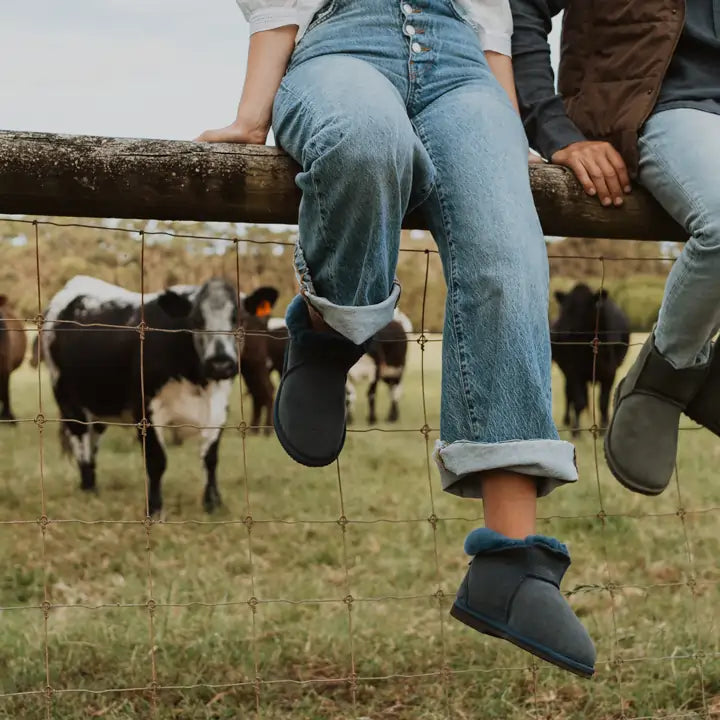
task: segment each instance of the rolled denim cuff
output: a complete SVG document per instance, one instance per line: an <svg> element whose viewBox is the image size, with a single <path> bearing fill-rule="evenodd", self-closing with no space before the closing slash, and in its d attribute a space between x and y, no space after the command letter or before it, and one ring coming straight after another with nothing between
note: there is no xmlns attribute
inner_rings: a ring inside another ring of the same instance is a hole
<svg viewBox="0 0 720 720"><path fill-rule="evenodd" d="M538 496L547 495L560 485L574 482L578 479L574 445L560 440L538 439L534 440L515 440L496 443L457 441L449 444L440 440L436 444L434 456L440 471L442 486L445 491L464 497L482 498L482 484L477 477L477 473L492 470L504 470L534 477L537 481Z"/></svg>
<svg viewBox="0 0 720 720"><path fill-rule="evenodd" d="M378 304L365 306L342 306L336 305L324 298L314 295L308 287L303 288L303 294L309 304L320 313L324 321L332 328L357 345L361 345L393 320L395 308L400 296L400 283L395 282L388 298Z"/></svg>

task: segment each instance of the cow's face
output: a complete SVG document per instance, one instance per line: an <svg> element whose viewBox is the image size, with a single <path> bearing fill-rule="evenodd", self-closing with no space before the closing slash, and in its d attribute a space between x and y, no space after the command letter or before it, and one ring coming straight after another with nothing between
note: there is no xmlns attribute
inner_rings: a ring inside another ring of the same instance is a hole
<svg viewBox="0 0 720 720"><path fill-rule="evenodd" d="M238 371L238 359L237 342L234 334L240 325L236 292L230 284L220 279L212 279L200 287L196 293L189 295L168 290L158 298L159 304L168 315L177 318L186 318L188 328L192 331L194 345L200 364L202 375L209 380L222 380L234 377Z"/></svg>
<svg viewBox="0 0 720 720"><path fill-rule="evenodd" d="M222 380L234 377L239 371L239 353L242 349L236 335L238 328L245 326L249 317L265 311L269 302L271 310L279 293L273 288L261 288L245 298L239 307L237 291L223 279L213 279L203 284L192 297L177 294L171 290L166 291L159 299L164 310L174 316L184 315L188 317L188 323L193 332L193 340L200 363L203 376L210 380Z"/></svg>
<svg viewBox="0 0 720 720"><path fill-rule="evenodd" d="M225 281L215 279L203 284L196 296L190 318L196 331L193 336L196 349L205 376L212 380L221 380L234 377L238 372L238 356L237 341L234 334L239 326L237 292Z"/></svg>
<svg viewBox="0 0 720 720"><path fill-rule="evenodd" d="M607 292L603 290L594 294L586 284L578 284L568 293L558 292L554 293L560 309L560 314L555 325L555 330L561 332L592 332L596 328L600 312L607 298Z"/></svg>

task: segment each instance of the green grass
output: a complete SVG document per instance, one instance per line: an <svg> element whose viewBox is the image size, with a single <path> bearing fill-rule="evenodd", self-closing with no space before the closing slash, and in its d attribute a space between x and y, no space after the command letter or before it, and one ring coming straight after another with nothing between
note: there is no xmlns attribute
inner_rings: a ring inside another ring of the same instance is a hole
<svg viewBox="0 0 720 720"><path fill-rule="evenodd" d="M413 344L399 432L351 432L340 462L341 503L337 467L311 470L292 464L274 439L228 431L221 446L220 482L225 508L209 518L201 510L202 476L196 440L171 450L164 486L165 518L147 531L142 522L144 498L141 456L131 430L111 427L102 443L99 458L99 496L82 495L73 463L60 455L56 423L46 422L43 433L44 477L41 484L38 427L32 422L0 428L0 623L0 718L78 718L243 718L258 715L264 718L381 718L421 720L439 718L704 718L720 712L718 573L720 488L716 481L720 444L703 429L681 432L678 481L660 498L637 497L620 488L604 466L600 440L585 431L577 443L581 481L540 501L540 529L569 543L574 559L564 586L596 641L599 655L597 678L587 683L533 660L505 643L477 635L446 614L466 564L461 541L481 521L481 503L441 494L433 465L428 474L428 446L424 437L419 348ZM428 343L425 361L428 425L438 428L440 343ZM16 413L33 419L38 411L37 375L25 368L12 377ZM57 417L47 380L42 376L45 416ZM234 398L232 423L240 422L240 398ZM52 699L46 699L46 646ZM43 533L41 487L48 521ZM562 398L557 394L556 418L561 418ZM153 661L158 685L153 705ZM362 398L356 416L366 414Z"/></svg>

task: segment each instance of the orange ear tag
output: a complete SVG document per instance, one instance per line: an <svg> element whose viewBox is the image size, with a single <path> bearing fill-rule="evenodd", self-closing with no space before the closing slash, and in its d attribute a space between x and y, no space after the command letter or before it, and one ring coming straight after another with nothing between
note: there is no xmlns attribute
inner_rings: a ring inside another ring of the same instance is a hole
<svg viewBox="0 0 720 720"><path fill-rule="evenodd" d="M272 311L272 306L270 302L266 300L261 302L258 306L255 313L257 317L264 317L270 315Z"/></svg>

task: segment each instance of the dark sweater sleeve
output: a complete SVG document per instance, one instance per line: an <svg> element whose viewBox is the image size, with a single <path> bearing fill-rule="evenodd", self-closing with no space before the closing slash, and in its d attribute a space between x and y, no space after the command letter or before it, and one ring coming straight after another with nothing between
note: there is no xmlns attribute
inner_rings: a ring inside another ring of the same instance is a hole
<svg viewBox="0 0 720 720"><path fill-rule="evenodd" d="M562 99L556 92L548 41L548 36L552 28L552 18L566 8L569 0L511 0L514 26L512 41L513 65L521 114L530 145L548 159L557 151L573 143L586 139L566 114Z"/></svg>

